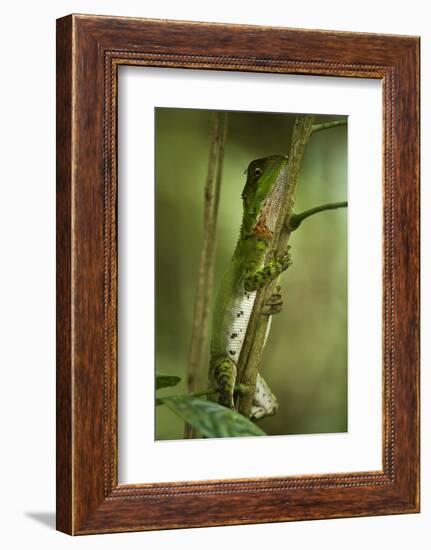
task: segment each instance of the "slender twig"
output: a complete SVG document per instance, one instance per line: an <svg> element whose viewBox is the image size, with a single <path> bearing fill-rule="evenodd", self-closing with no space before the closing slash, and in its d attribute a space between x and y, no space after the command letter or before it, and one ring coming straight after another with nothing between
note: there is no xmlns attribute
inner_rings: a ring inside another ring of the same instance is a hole
<svg viewBox="0 0 431 550"><path fill-rule="evenodd" d="M208 389L206 390L197 392L193 392L188 394L184 394L176 396L174 397L202 397L215 394L218 393L218 389ZM156 398L156 406L159 406L164 404L163 398Z"/></svg>
<svg viewBox="0 0 431 550"><path fill-rule="evenodd" d="M301 213L297 214L292 213L289 219L288 224L288 230L292 231L296 230L305 219L313 215L324 211L347 207L348 205L347 201L343 201L341 202L329 203L318 206L307 210Z"/></svg>
<svg viewBox="0 0 431 550"><path fill-rule="evenodd" d="M275 280L267 287L257 292L255 301L238 363L238 379L240 383L245 385L254 391L245 392L238 397L237 404L238 411L246 417L250 415L258 369L264 345L268 317L261 314L263 305L275 290L279 280ZM268 260L280 254L286 249L290 233L288 222L291 215L298 176L305 148L311 136L314 117L310 115L298 115L295 122L289 156L289 169L285 196L280 207L271 245L268 255Z"/></svg>
<svg viewBox="0 0 431 550"><path fill-rule="evenodd" d="M187 380L188 392L194 392L199 382L199 370L202 366L207 345L209 328L209 313L213 287L213 279L215 259L216 230L224 153L227 131L227 113L218 111L215 115L209 154L207 174L204 192L204 220L203 239L199 267L195 301ZM186 423L185 428L185 438L192 438L192 430Z"/></svg>
<svg viewBox="0 0 431 550"><path fill-rule="evenodd" d="M317 124L313 124L312 128L312 132L313 134L319 131L328 129L340 126L346 126L347 124L347 119L341 119L343 120L338 120L330 122Z"/></svg>
<svg viewBox="0 0 431 550"><path fill-rule="evenodd" d="M177 397L202 397L212 395L219 393L219 388L210 388L205 390L174 396ZM248 390L241 384L236 384L234 388L237 393L243 393ZM156 406L163 405L164 403L163 398L156 398Z"/></svg>

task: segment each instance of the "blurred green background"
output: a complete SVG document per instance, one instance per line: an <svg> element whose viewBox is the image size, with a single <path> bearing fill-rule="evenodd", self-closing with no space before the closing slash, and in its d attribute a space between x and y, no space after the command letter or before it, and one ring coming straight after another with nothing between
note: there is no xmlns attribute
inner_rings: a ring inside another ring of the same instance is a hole
<svg viewBox="0 0 431 550"><path fill-rule="evenodd" d="M347 209L319 213L306 220L290 239L293 264L282 277L283 312L274 316L260 371L280 401L277 415L260 420L257 424L270 435L342 432L347 431ZM203 216L203 196L214 111L185 109L157 108L155 118L156 168L156 367L158 371L183 377L180 386L159 391L161 395L187 393L186 377L198 266L202 240ZM229 112L218 226L215 279L215 289L232 255L238 236L242 213L241 193L245 182L244 171L252 160L277 153L288 153L295 114ZM323 203L347 200L347 125L315 133L307 146L296 192L295 211L299 212ZM183 439L183 422L164 406L158 406L156 414L156 439ZM201 371L199 388L206 389L208 360ZM315 123L336 120L343 116L316 116Z"/></svg>

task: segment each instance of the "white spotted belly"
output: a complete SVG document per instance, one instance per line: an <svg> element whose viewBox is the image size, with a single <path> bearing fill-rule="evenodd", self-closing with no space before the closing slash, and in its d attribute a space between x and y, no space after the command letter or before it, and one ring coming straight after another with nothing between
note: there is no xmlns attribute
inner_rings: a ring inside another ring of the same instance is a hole
<svg viewBox="0 0 431 550"><path fill-rule="evenodd" d="M256 296L256 291L249 292L243 291L235 300L231 312L231 319L225 334L225 344L228 356L231 358L233 362L237 363L240 355L249 322Z"/></svg>

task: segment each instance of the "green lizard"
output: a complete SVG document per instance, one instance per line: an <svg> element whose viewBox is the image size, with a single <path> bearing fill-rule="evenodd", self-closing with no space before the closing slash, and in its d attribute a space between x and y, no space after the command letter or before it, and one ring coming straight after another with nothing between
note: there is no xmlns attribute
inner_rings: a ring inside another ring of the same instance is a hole
<svg viewBox="0 0 431 550"><path fill-rule="evenodd" d="M242 194L243 204L243 215L240 235L232 258L219 288L214 307L209 376L209 387L218 389L218 402L228 408L234 408L234 389L237 373L237 365L255 299L257 290L267 285L291 265L288 248L280 257L267 261L267 254L272 238L282 197L286 191L288 163L287 157L279 154L255 160L248 166L246 183ZM278 402L260 373L257 378L251 418L256 419L277 412ZM271 315L281 310L281 295L277 292L265 306L267 318L266 340L269 332Z"/></svg>

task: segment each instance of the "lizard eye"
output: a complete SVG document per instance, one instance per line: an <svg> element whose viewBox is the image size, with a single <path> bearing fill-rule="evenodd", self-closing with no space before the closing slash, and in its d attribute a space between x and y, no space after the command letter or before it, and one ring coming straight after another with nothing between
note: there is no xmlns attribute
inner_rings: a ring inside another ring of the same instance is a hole
<svg viewBox="0 0 431 550"><path fill-rule="evenodd" d="M261 169L257 167L258 168L255 168L254 172L255 176L259 177L262 173L262 170Z"/></svg>

